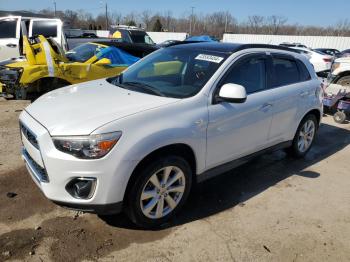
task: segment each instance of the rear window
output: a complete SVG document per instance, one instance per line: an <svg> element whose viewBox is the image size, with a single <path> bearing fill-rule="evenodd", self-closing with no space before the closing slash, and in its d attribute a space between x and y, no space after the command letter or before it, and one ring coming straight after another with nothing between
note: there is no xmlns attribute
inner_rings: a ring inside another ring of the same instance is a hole
<svg viewBox="0 0 350 262"><path fill-rule="evenodd" d="M16 37L17 19L10 19L12 20L7 19L5 20L0 20L0 38L16 38Z"/></svg>
<svg viewBox="0 0 350 262"><path fill-rule="evenodd" d="M46 37L57 37L57 22L55 21L50 21L45 20L41 21L34 21L33 23L32 34L33 36L38 35L42 35Z"/></svg>
<svg viewBox="0 0 350 262"><path fill-rule="evenodd" d="M273 78L272 87L276 87L283 86L300 82L299 72L298 67L295 61L291 59L279 58L273 58L273 62L274 76Z"/></svg>

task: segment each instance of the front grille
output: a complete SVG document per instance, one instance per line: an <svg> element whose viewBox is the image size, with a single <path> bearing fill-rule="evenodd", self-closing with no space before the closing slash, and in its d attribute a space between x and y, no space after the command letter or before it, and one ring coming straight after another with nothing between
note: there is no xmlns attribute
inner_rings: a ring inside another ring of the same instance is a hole
<svg viewBox="0 0 350 262"><path fill-rule="evenodd" d="M39 147L38 142L36 138L36 136L31 130L21 123L20 124L21 131L22 133L33 146L39 150Z"/></svg>
<svg viewBox="0 0 350 262"><path fill-rule="evenodd" d="M35 161L23 147L23 149L22 154L34 175L39 181L40 182L45 182L45 183L49 182L49 178L48 176L45 168L43 168L35 162Z"/></svg>

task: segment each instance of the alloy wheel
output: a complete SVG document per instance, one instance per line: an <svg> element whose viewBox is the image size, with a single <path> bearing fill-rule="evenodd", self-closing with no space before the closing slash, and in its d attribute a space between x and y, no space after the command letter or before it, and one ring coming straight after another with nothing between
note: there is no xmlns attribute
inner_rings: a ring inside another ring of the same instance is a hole
<svg viewBox="0 0 350 262"><path fill-rule="evenodd" d="M186 182L184 173L181 169L175 166L166 166L153 173L149 179L146 183L142 191L140 198L140 204L142 212L146 217L153 219L159 219L167 215L173 211L177 206L181 200L185 191Z"/></svg>
<svg viewBox="0 0 350 262"><path fill-rule="evenodd" d="M314 121L310 120L306 121L300 130L298 140L298 150L302 153L307 151L311 145L314 138L316 127L315 129L315 125Z"/></svg>

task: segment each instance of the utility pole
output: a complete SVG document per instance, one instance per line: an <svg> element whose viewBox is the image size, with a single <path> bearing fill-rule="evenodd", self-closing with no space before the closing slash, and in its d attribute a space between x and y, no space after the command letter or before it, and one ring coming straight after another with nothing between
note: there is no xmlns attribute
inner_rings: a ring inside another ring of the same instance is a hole
<svg viewBox="0 0 350 262"><path fill-rule="evenodd" d="M226 11L225 22L225 34L227 32L228 20L228 14Z"/></svg>
<svg viewBox="0 0 350 262"><path fill-rule="evenodd" d="M189 33L191 37L192 34L192 26L193 20L194 8L196 7L191 7L191 15L190 22L190 26Z"/></svg>
<svg viewBox="0 0 350 262"><path fill-rule="evenodd" d="M54 7L54 17L56 17L56 1L53 1Z"/></svg>
<svg viewBox="0 0 350 262"><path fill-rule="evenodd" d="M106 26L106 30L108 30L108 9L107 2L106 0L105 7L105 16L106 22L105 20Z"/></svg>

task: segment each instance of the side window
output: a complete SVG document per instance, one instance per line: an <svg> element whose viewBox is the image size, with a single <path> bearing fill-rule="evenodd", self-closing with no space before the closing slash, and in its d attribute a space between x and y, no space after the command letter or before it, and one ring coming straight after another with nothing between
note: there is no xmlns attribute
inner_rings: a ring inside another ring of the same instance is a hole
<svg viewBox="0 0 350 262"><path fill-rule="evenodd" d="M46 37L57 37L57 22L55 21L41 20L43 21L33 21L32 34L32 36L38 35L42 35Z"/></svg>
<svg viewBox="0 0 350 262"><path fill-rule="evenodd" d="M310 80L311 78L310 74L304 63L298 60L297 59L298 68L299 66L300 76L300 81L302 82Z"/></svg>
<svg viewBox="0 0 350 262"><path fill-rule="evenodd" d="M231 70L227 76L223 84L230 83L238 84L244 86L246 90L247 94L256 92L266 89L266 63L264 58L260 57L252 57L250 58L244 59L234 64Z"/></svg>
<svg viewBox="0 0 350 262"><path fill-rule="evenodd" d="M128 32L125 30L120 30L121 32L122 37L123 41L124 42L131 43L131 42Z"/></svg>
<svg viewBox="0 0 350 262"><path fill-rule="evenodd" d="M15 19L3 19L5 20L0 20L0 38L16 38L17 21L19 20Z"/></svg>
<svg viewBox="0 0 350 262"><path fill-rule="evenodd" d="M272 88L291 84L295 83L300 82L299 70L298 69L297 63L293 59L283 58L275 58L277 57L273 58L273 75Z"/></svg>

